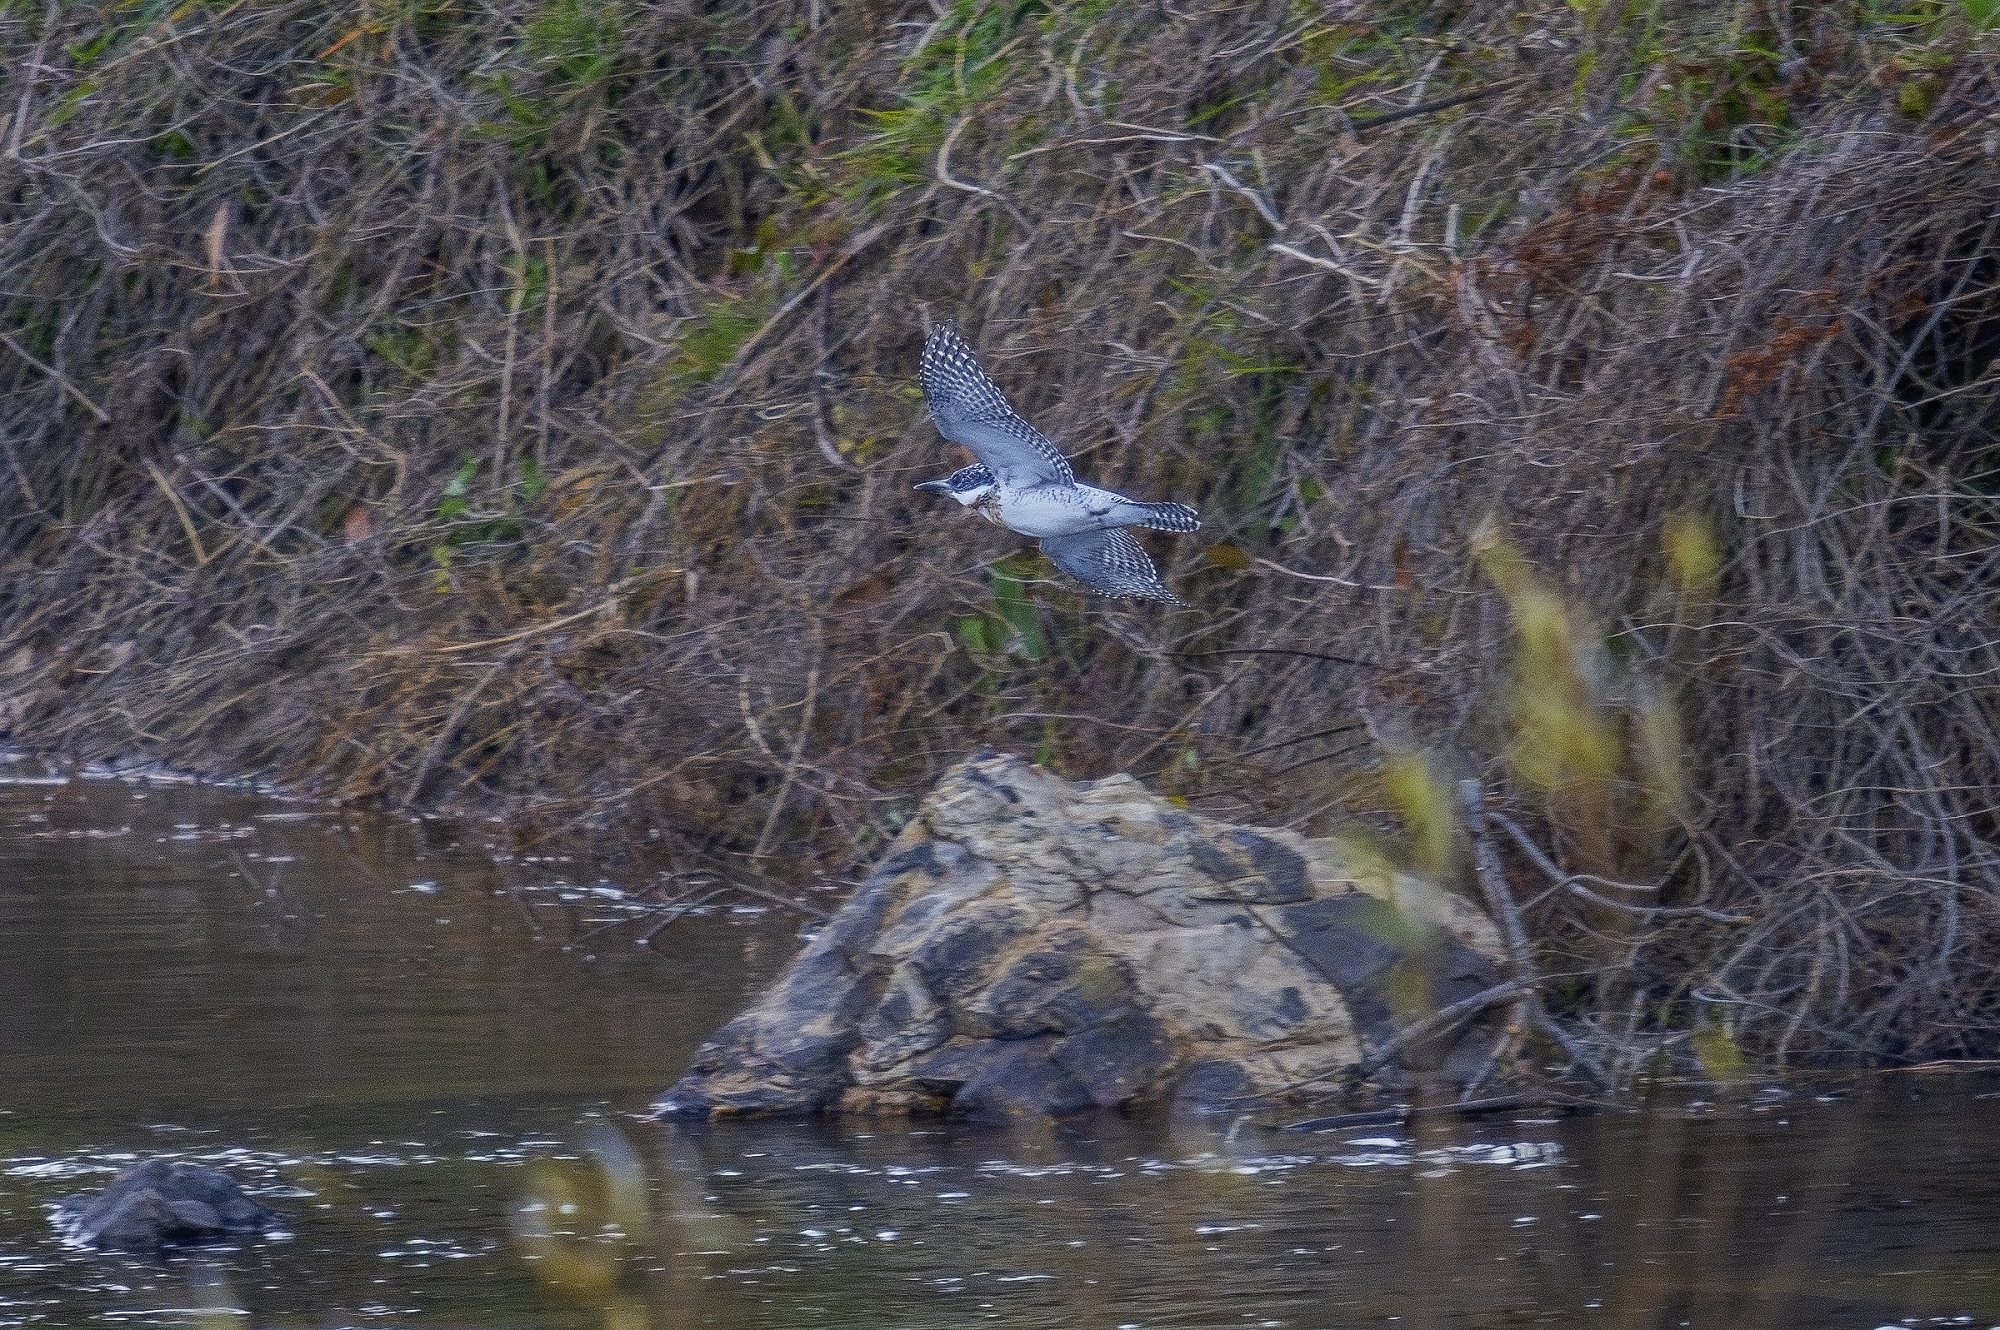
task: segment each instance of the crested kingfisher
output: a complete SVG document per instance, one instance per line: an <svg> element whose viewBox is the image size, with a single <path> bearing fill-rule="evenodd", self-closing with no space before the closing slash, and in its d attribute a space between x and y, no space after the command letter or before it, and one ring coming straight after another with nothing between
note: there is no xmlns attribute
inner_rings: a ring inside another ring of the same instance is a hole
<svg viewBox="0 0 2000 1330"><path fill-rule="evenodd" d="M1127 528L1134 526L1179 533L1197 531L1201 522L1194 508L1176 502L1146 502L1079 482L1064 454L1011 407L949 321L928 335L919 371L928 410L941 435L970 449L980 460L942 479L920 483L915 489L949 496L992 522L1038 539L1042 550L1059 569L1098 594L1186 605L1164 585L1148 555Z"/></svg>

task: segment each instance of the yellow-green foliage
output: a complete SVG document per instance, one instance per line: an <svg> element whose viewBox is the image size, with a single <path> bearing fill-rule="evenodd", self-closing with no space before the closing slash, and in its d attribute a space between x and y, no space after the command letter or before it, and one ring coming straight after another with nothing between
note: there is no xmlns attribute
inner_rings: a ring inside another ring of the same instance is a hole
<svg viewBox="0 0 2000 1330"><path fill-rule="evenodd" d="M1737 1042L1727 1029L1716 1024L1695 1031L1689 1040L1704 1073L1713 1081L1724 1083L1742 1079L1747 1071L1747 1063Z"/></svg>
<svg viewBox="0 0 2000 1330"><path fill-rule="evenodd" d="M1510 598L1518 638L1510 695L1513 741L1508 754L1519 776L1548 791L1558 791L1613 777L1621 761L1621 747L1616 727L1599 702L1585 673L1575 624L1568 606L1539 583L1532 583Z"/></svg>
<svg viewBox="0 0 2000 1330"><path fill-rule="evenodd" d="M1654 682L1622 666L1599 643L1579 611L1548 585L1489 518L1472 538L1474 557L1506 601L1516 634L1506 693L1509 764L1517 778L1547 795L1550 813L1591 870L1616 874L1635 867L1620 860L1656 833L1682 805L1685 745L1674 700ZM1704 518L1683 516L1667 522L1662 538L1669 569L1685 600L1706 597L1713 589L1722 562L1713 530Z"/></svg>
<svg viewBox="0 0 2000 1330"><path fill-rule="evenodd" d="M1617 725L1597 695L1592 661L1587 660L1571 608L1541 581L1518 550L1489 522L1474 535L1474 556L1507 601L1516 629L1516 646L1508 694L1511 739L1507 756L1520 778L1547 792L1571 792L1614 777L1622 762L1622 745Z"/></svg>
<svg viewBox="0 0 2000 1330"><path fill-rule="evenodd" d="M1430 754L1393 754L1383 764L1382 782L1385 794L1407 826L1412 863L1435 879L1448 876L1455 856L1456 807L1449 778Z"/></svg>
<svg viewBox="0 0 2000 1330"><path fill-rule="evenodd" d="M1683 513L1670 516L1663 525L1662 542L1669 567L1680 591L1685 595L1706 597L1713 592L1721 566L1720 547L1712 524L1704 515Z"/></svg>

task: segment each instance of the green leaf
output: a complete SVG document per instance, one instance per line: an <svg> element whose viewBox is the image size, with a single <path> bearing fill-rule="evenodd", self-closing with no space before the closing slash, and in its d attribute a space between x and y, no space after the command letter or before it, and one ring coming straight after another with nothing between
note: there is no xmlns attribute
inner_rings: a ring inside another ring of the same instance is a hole
<svg viewBox="0 0 2000 1330"><path fill-rule="evenodd" d="M1047 642L1039 626L1034 606L1018 573L1004 561L991 567L990 575L998 611L1010 630L1006 648L1010 653L1020 655L1031 661L1040 661L1046 658L1048 651Z"/></svg>
<svg viewBox="0 0 2000 1330"><path fill-rule="evenodd" d="M470 505L467 497L471 481L478 469L477 457L469 454L464 463L446 485L436 511L438 519L449 520L463 516L469 511Z"/></svg>
<svg viewBox="0 0 2000 1330"><path fill-rule="evenodd" d="M610 72L618 53L625 15L617 4L599 0L553 0L528 20L524 27L527 48L541 64L554 68L565 82L574 85L585 85L597 82Z"/></svg>
<svg viewBox="0 0 2000 1330"><path fill-rule="evenodd" d="M1726 1083L1742 1079L1748 1071L1746 1061L1737 1043L1728 1030L1718 1026L1710 1026L1691 1033L1690 1043L1705 1073L1713 1082Z"/></svg>
<svg viewBox="0 0 2000 1330"><path fill-rule="evenodd" d="M66 51L80 69L93 63L114 43L126 33L127 28L123 26L113 26L105 29L82 42L66 46Z"/></svg>
<svg viewBox="0 0 2000 1330"><path fill-rule="evenodd" d="M504 266L515 284L510 299L510 311L515 312L537 308L546 296L548 287L548 266L545 258L514 253L508 255L504 261Z"/></svg>

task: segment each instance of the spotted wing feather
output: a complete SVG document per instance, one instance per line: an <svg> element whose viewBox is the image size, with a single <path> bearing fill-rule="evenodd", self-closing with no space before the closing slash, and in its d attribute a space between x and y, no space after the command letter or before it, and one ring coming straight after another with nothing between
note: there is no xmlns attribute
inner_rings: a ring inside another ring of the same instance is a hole
<svg viewBox="0 0 2000 1330"><path fill-rule="evenodd" d="M1142 598L1177 606L1186 605L1163 584L1149 556L1126 528L1115 528L1041 539L1039 546L1057 567L1093 591L1106 596Z"/></svg>
<svg viewBox="0 0 2000 1330"><path fill-rule="evenodd" d="M922 354L920 375L927 406L936 426L945 437L972 450L1008 487L1020 489L1046 484L1067 485L1074 483L1071 465L1056 446L1013 410L950 322L942 323L929 335Z"/></svg>

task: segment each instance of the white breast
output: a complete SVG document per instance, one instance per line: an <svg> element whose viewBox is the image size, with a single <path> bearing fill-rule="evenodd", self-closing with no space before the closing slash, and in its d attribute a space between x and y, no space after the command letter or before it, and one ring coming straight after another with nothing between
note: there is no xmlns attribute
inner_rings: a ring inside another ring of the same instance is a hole
<svg viewBox="0 0 2000 1330"><path fill-rule="evenodd" d="M1063 536L1094 529L1102 525L1098 515L1092 513L1086 504L1084 492L1073 486L1039 486L1030 489L1003 491L999 498L998 508L1000 520L1012 530L1033 537Z"/></svg>

